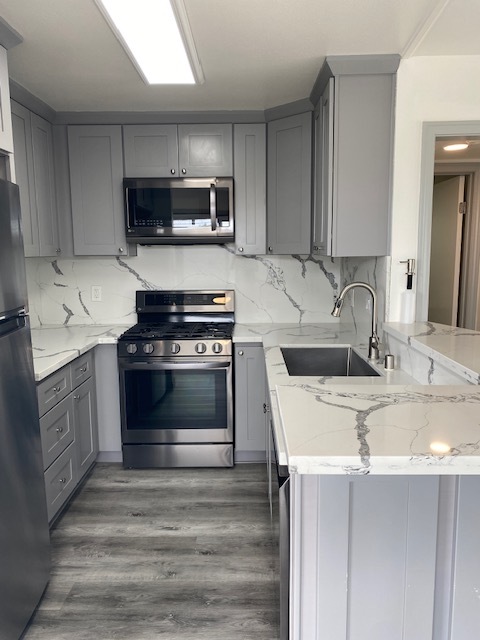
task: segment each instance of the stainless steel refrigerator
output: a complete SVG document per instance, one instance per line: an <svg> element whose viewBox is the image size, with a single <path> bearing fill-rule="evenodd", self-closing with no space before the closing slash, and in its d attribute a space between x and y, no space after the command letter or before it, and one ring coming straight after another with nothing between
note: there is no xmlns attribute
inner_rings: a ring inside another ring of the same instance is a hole
<svg viewBox="0 0 480 640"><path fill-rule="evenodd" d="M50 567L50 546L45 495L38 412L33 367L29 319L27 312L27 295L18 186L0 179L0 637L4 640L18 640L30 618L47 584Z"/></svg>

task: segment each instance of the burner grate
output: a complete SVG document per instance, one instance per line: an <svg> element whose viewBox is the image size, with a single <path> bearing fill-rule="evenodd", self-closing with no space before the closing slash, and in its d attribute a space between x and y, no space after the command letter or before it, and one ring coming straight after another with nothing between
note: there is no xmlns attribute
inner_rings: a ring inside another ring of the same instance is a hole
<svg viewBox="0 0 480 640"><path fill-rule="evenodd" d="M129 339L135 338L146 339L198 339L202 338L225 339L231 338L233 330L233 323L206 323L189 322L185 323L140 323L125 332L123 336Z"/></svg>

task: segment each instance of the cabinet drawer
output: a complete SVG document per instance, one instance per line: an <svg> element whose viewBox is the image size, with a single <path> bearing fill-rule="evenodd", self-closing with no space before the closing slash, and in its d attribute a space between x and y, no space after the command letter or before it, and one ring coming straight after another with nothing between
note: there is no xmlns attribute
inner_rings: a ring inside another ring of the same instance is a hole
<svg viewBox="0 0 480 640"><path fill-rule="evenodd" d="M67 396L71 389L70 367L66 366L59 370L37 385L37 396L39 412L40 418L61 400Z"/></svg>
<svg viewBox="0 0 480 640"><path fill-rule="evenodd" d="M50 522L74 490L76 484L74 459L75 455L74 446L72 442L65 450L52 464L44 474L46 493L48 518Z"/></svg>
<svg viewBox="0 0 480 640"><path fill-rule="evenodd" d="M90 378L92 374L93 362L92 352L89 352L73 361L71 365L71 379L72 389L74 389L84 382L86 379Z"/></svg>
<svg viewBox="0 0 480 640"><path fill-rule="evenodd" d="M74 416L73 399L72 394L61 401L40 419L40 426L44 469L47 469L52 463L66 448L74 440L74 429L73 422Z"/></svg>

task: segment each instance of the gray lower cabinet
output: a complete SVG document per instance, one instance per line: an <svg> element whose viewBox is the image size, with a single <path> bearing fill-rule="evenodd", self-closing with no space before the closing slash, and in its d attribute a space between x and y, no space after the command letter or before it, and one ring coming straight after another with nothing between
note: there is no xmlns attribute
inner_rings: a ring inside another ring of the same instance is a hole
<svg viewBox="0 0 480 640"><path fill-rule="evenodd" d="M398 65L398 56L328 56L319 76L322 93L315 108L314 155L314 205L312 247L312 253L337 257L389 255L389 243L393 147L395 72Z"/></svg>
<svg viewBox="0 0 480 640"><path fill-rule="evenodd" d="M157 125L123 125L125 176L130 177L214 177L231 176L233 172L232 157L232 124L195 124L189 125L159 124Z"/></svg>
<svg viewBox="0 0 480 640"><path fill-rule="evenodd" d="M267 236L268 254L309 254L311 249L311 179L312 113L308 112L268 122L267 153Z"/></svg>
<svg viewBox="0 0 480 640"><path fill-rule="evenodd" d="M37 386L37 395L40 418L40 425L47 503L48 519L52 521L95 460L98 452L98 436L96 406L95 383L92 352L88 352L42 381Z"/></svg>
<svg viewBox="0 0 480 640"><path fill-rule="evenodd" d="M75 255L127 255L127 246L125 236L125 219L123 195L123 165L122 130L120 125L79 125L68 127L68 151L69 159L74 250Z"/></svg>
<svg viewBox="0 0 480 640"><path fill-rule="evenodd" d="M234 191L235 203L235 243L236 253L240 255L261 255L266 253L266 124L234 124L234 173L235 187Z"/></svg>
<svg viewBox="0 0 480 640"><path fill-rule="evenodd" d="M265 361L262 345L236 344L234 354L235 394L235 462L266 461L265 411L265 388L266 384Z"/></svg>
<svg viewBox="0 0 480 640"><path fill-rule="evenodd" d="M52 126L45 120L16 102L11 101L15 169L16 179L20 192L25 253L26 257L39 256L55 256L60 253L59 240L59 233L55 187L53 144Z"/></svg>

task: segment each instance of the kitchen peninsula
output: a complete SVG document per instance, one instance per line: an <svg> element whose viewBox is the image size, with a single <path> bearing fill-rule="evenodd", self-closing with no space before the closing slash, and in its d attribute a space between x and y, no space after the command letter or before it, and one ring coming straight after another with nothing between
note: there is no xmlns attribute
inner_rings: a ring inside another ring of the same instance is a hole
<svg viewBox="0 0 480 640"><path fill-rule="evenodd" d="M375 378L326 378L289 376L279 346L356 345L360 353L366 353L366 341L359 340L353 328L341 323L302 325L235 325L234 342L263 346L273 419L281 463L288 465L291 478L291 520L290 639L299 640L324 638L343 640L355 628L355 638L374 640L405 637L409 640L443 639L450 624L454 638L466 640L480 624L476 580L480 570L477 534L480 527L480 509L478 505L480 457L479 387L469 384L475 372L470 369L462 384L422 385L399 368ZM120 328L94 326L45 328L33 331L37 375L51 357L73 357L105 341L115 343ZM405 336L396 361L407 364L406 349L421 349L406 327L395 326L388 335ZM426 362L430 371L432 358L448 363L440 345L436 352L430 344ZM458 337L464 345L470 339L472 352L480 334L462 331ZM449 332L445 327L430 325L421 329L444 336ZM452 364L452 373L458 376L462 365ZM412 334L426 332L412 324ZM417 342L425 349L424 338L417 335ZM434 449L448 444L448 452ZM60 342L54 336L70 336ZM447 339L452 346L452 330Z"/></svg>

